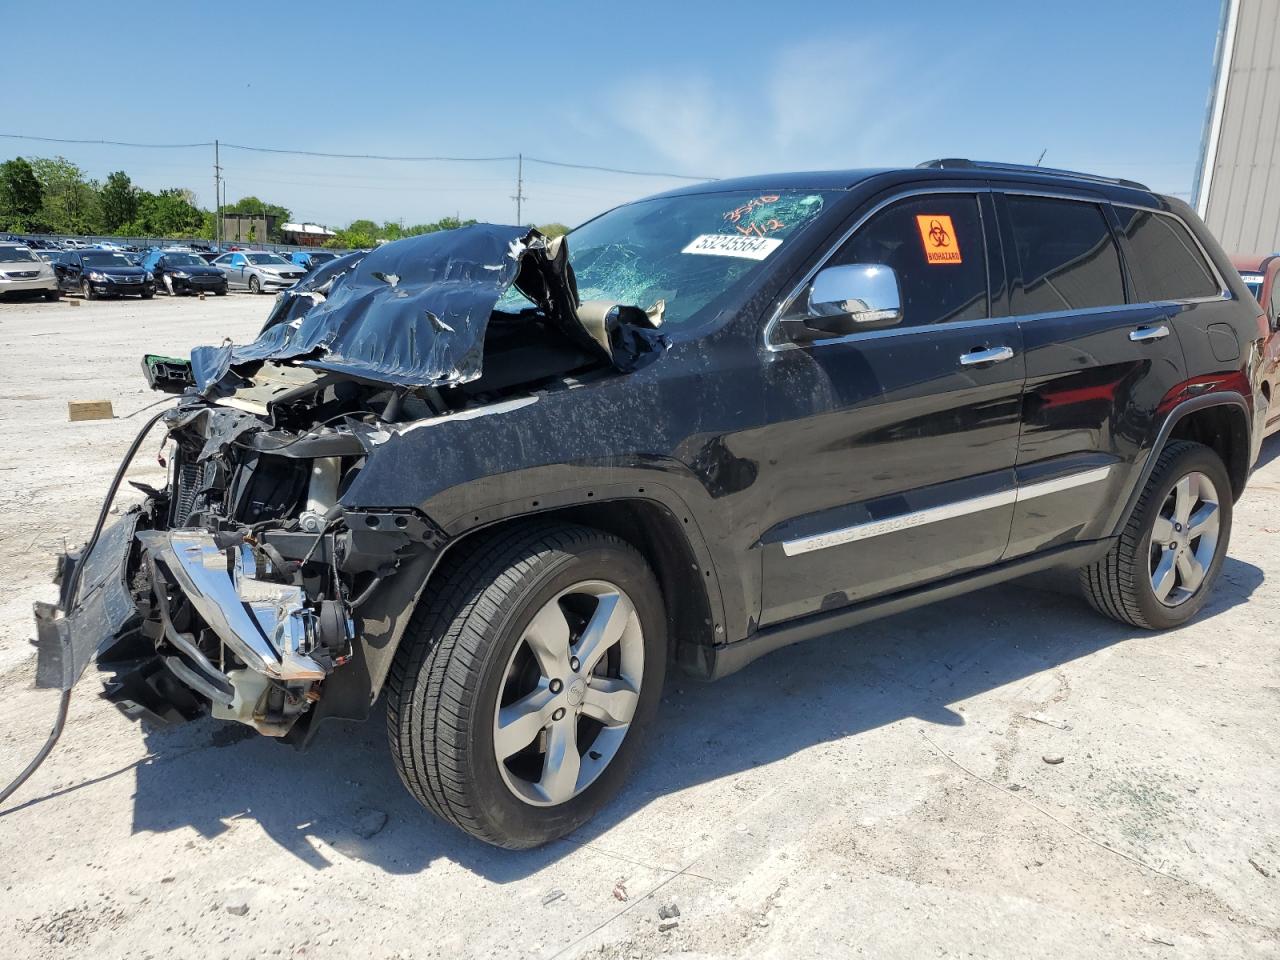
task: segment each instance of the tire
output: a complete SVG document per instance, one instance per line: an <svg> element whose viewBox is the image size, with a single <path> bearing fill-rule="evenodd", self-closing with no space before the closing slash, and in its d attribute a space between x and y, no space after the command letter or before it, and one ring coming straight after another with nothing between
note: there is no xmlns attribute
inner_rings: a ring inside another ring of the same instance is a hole
<svg viewBox="0 0 1280 960"><path fill-rule="evenodd" d="M227 287L223 286L214 290L216 296L226 296L228 292Z"/></svg>
<svg viewBox="0 0 1280 960"><path fill-rule="evenodd" d="M665 671L666 621L661 592L651 570L637 550L614 536L582 526L535 522L485 536L438 570L410 620L387 681L388 738L399 775L412 794L433 813L487 843L511 849L533 848L572 832L602 808L624 782L658 706ZM539 665L561 635L552 629L541 656L527 640L536 616L541 623L565 623L560 663L567 671L558 690ZM601 614L611 625L622 624L616 641L602 642L596 670L572 657L576 651L588 659L588 626L601 611L626 611L623 600L632 607L617 618ZM611 729L591 717L601 694L627 686L628 705L635 706L628 723ZM514 726L498 729L504 712L531 720L518 728L531 737L524 748L499 761L497 744L523 741ZM560 766L562 795L557 798L550 760L555 742L576 744L575 762ZM606 593L582 606L586 593L604 587ZM576 642L567 622L579 616ZM540 696L538 711L520 707Z"/></svg>
<svg viewBox="0 0 1280 960"><path fill-rule="evenodd" d="M256 295L261 293L261 285L259 279L255 276L251 276L248 285L249 292Z"/></svg>
<svg viewBox="0 0 1280 960"><path fill-rule="evenodd" d="M49 302L53 302L59 300L61 291L56 288L51 290L46 290L43 295L44 299Z"/></svg>
<svg viewBox="0 0 1280 960"><path fill-rule="evenodd" d="M97 295L88 281L86 280L81 282L81 294L83 299L88 300L93 300L97 299Z"/></svg>
<svg viewBox="0 0 1280 960"><path fill-rule="evenodd" d="M1080 583L1087 600L1098 612L1123 623L1146 629L1168 629L1189 621L1204 605L1220 573L1229 543L1233 508L1230 479L1221 458L1209 447L1188 441L1173 441L1160 452L1157 462L1118 541L1104 557L1080 570ZM1179 523L1179 499L1189 488L1192 492L1191 520L1202 516L1203 524ZM1187 578L1184 569L1204 571L1198 582ZM1216 497L1215 510L1203 512L1209 493ZM1157 529L1171 540L1167 549L1155 536ZM1212 544L1205 539L1216 515ZM1163 600L1157 592L1157 581L1165 592Z"/></svg>
<svg viewBox="0 0 1280 960"><path fill-rule="evenodd" d="M145 292L140 295L143 300L152 299L155 293L147 293Z"/></svg>

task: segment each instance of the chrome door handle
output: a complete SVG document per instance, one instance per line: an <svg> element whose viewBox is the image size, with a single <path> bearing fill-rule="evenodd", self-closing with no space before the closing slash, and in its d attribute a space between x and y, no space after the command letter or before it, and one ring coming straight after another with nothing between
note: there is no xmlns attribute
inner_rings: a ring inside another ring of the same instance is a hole
<svg viewBox="0 0 1280 960"><path fill-rule="evenodd" d="M1129 339L1134 342L1150 342L1167 337L1170 333L1169 328L1163 324L1156 326L1143 326L1135 329L1129 333Z"/></svg>
<svg viewBox="0 0 1280 960"><path fill-rule="evenodd" d="M977 349L961 355L958 361L963 365L972 365L996 363L1011 359L1014 355L1013 349L1007 346L999 346L987 349Z"/></svg>

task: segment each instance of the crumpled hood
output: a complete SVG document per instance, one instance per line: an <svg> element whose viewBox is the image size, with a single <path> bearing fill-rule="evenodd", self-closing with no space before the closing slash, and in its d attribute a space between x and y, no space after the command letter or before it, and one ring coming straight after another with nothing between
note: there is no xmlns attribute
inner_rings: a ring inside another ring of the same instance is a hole
<svg viewBox="0 0 1280 960"><path fill-rule="evenodd" d="M191 355L195 385L203 393L242 366L268 360L304 360L311 366L407 387L466 383L480 376L486 325L499 299L513 284L536 305L541 314L572 341L604 355L621 369L631 368L666 342L654 329L635 330L630 323L612 349L600 345L577 318L578 297L563 238L549 240L527 227L478 224L389 242L367 254L351 254L322 265L281 296L257 340L250 344L197 347Z"/></svg>

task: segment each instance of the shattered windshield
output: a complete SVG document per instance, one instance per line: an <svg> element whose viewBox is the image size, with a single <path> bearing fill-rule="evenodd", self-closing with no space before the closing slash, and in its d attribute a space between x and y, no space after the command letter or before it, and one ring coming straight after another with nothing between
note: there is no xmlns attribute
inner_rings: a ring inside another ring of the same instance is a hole
<svg viewBox="0 0 1280 960"><path fill-rule="evenodd" d="M704 306L760 270L768 258L816 217L835 195L835 191L783 190L767 192L740 192L674 196L641 201L612 210L572 232L568 237L569 253L581 300L609 300L645 308L665 300L664 324L684 324Z"/></svg>

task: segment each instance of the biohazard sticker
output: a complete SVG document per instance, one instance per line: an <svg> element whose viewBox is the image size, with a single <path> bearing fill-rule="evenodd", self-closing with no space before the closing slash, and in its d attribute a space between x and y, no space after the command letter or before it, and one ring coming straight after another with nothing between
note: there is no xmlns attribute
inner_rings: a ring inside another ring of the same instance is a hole
<svg viewBox="0 0 1280 960"><path fill-rule="evenodd" d="M705 234L697 237L682 249L681 253L692 254L737 257L756 260L764 260L783 242L781 239L729 234Z"/></svg>
<svg viewBox="0 0 1280 960"><path fill-rule="evenodd" d="M917 215L916 219L924 248L927 263L933 265L962 263L962 256L950 216L944 215Z"/></svg>

